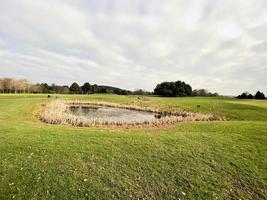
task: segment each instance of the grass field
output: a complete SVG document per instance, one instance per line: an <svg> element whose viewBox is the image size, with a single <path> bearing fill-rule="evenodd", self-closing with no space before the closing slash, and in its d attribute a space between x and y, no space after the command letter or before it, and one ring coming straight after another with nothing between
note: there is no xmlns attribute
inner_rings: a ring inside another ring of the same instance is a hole
<svg viewBox="0 0 267 200"><path fill-rule="evenodd" d="M44 124L37 119L34 114L48 100L47 95L0 95L0 199L180 199L267 199L267 101L241 100L220 97L212 98L166 98L152 97L141 99L131 96L103 95L69 95L59 96L62 98L89 99L145 106L151 106L167 109L183 109L208 113L217 113L225 116L229 121L215 122L184 122L168 128L125 129L91 128L78 128L66 126Z"/></svg>

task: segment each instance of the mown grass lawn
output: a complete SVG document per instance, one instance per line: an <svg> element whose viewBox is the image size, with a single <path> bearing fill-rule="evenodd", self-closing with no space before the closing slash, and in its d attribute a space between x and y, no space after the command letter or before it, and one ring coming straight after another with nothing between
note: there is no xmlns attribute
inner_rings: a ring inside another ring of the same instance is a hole
<svg viewBox="0 0 267 200"><path fill-rule="evenodd" d="M202 112L215 112L226 116L229 121L219 122L184 122L168 128L158 128L136 129L81 128L43 124L36 118L34 113L48 100L47 95L0 95L0 199L139 199L254 199L267 199L267 101L243 100L238 100L227 98L168 98L152 97L141 99L131 96L103 95L59 95L60 98L89 99L145 106L153 106L168 109L183 109Z"/></svg>

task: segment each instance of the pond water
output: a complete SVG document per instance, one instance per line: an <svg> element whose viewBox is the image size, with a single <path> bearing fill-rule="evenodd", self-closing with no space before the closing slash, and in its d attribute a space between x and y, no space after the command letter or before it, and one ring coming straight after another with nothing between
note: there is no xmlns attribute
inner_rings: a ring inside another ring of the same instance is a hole
<svg viewBox="0 0 267 200"><path fill-rule="evenodd" d="M101 120L111 122L127 122L125 123L135 122L150 121L155 119L155 115L156 114L147 112L135 111L127 109L117 108L112 107L96 106L70 106L70 111L75 115L82 116L87 118L90 120Z"/></svg>

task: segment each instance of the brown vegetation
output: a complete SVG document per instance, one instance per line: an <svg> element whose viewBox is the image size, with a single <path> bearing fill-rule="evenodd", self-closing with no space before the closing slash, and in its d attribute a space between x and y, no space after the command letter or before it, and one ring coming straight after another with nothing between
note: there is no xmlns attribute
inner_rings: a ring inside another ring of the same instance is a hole
<svg viewBox="0 0 267 200"><path fill-rule="evenodd" d="M5 78L0 78L0 92L5 93L27 93L31 90L33 89L32 86L32 85L29 81L25 79L21 79Z"/></svg>
<svg viewBox="0 0 267 200"><path fill-rule="evenodd" d="M87 127L94 126L112 126L135 127L158 126L165 125L169 125L184 121L205 121L224 120L224 118L216 115L196 113L185 111L164 111L149 107L141 107L133 105L127 105L111 103L103 102L88 101L72 100L56 100L48 103L39 114L39 118L44 122L52 124L69 124L75 126ZM100 106L120 108L138 111L142 111L155 113L155 119L148 121L124 122L112 122L106 121L99 119L94 120L90 120L85 117L77 116L70 112L69 107L74 105L93 106Z"/></svg>

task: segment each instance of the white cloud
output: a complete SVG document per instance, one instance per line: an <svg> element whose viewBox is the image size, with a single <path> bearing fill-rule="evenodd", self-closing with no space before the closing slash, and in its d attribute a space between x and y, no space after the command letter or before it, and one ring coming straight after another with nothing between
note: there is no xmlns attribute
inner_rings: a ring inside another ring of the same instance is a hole
<svg viewBox="0 0 267 200"><path fill-rule="evenodd" d="M247 90L254 92L260 89L267 93L266 81L267 71L267 49L266 45L267 17L267 2L263 0L235 0L202 0L191 2L184 0L167 0L163 2L159 0L64 0L26 0L22 1L14 0L0 0L0 66L1 76L23 77L38 82L54 82L62 84L70 84L73 80L81 83L88 81L94 83L110 85L131 89L140 88L152 90L158 82L166 80L183 80L192 84L195 89L203 87L224 94L236 94Z"/></svg>

